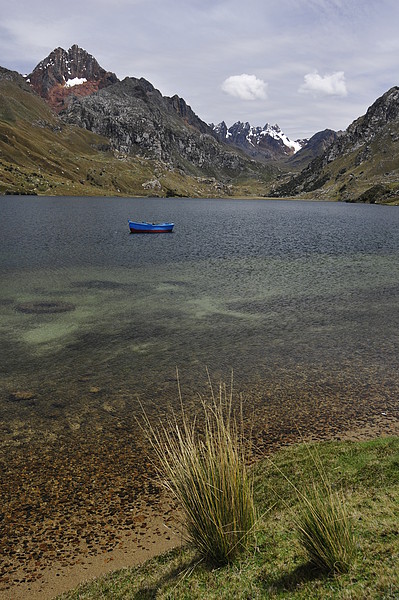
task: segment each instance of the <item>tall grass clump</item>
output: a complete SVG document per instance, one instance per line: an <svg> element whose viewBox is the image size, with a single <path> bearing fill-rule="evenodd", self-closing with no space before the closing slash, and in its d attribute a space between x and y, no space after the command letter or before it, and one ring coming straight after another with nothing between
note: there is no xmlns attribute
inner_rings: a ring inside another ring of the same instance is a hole
<svg viewBox="0 0 399 600"><path fill-rule="evenodd" d="M238 420L232 410L232 389L228 392L225 386L219 385L219 394L215 395L211 384L211 399L208 403L202 400L203 418L189 420L184 412L180 390L181 410L180 424L175 415L157 429L153 428L146 418L146 427L157 460L156 464L165 488L170 491L182 510L183 516L184 536L194 545L201 557L216 565L222 565L231 561L241 552L247 548L253 535L256 516L253 495L253 481L246 465L242 415Z"/></svg>
<svg viewBox="0 0 399 600"><path fill-rule="evenodd" d="M348 572L353 562L355 555L355 541L346 503L342 492L333 488L321 463L316 457L312 457L315 463L317 480L313 480L304 492L297 489L299 508L295 520L300 544L306 552L311 563L324 572L340 574Z"/></svg>

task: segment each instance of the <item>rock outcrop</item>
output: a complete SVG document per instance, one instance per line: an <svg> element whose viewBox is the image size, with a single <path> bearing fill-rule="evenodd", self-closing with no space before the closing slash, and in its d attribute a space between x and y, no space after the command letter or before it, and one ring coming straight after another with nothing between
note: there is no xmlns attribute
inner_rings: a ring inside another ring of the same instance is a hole
<svg viewBox="0 0 399 600"><path fill-rule="evenodd" d="M0 81L7 81L15 83L21 88L23 89L30 90L23 76L17 72L5 68L0 66Z"/></svg>
<svg viewBox="0 0 399 600"><path fill-rule="evenodd" d="M165 97L165 101L170 104L170 105L175 111L184 121L186 125L193 127L201 133L212 135L214 135L212 128L198 117L191 108L185 101L185 100L177 95L174 95L172 98Z"/></svg>

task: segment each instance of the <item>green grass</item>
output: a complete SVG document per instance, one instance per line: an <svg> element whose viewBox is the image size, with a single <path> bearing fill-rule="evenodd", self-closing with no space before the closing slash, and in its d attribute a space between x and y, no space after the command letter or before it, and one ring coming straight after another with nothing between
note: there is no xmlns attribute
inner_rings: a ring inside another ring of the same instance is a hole
<svg viewBox="0 0 399 600"><path fill-rule="evenodd" d="M198 553L189 546L176 549L134 568L124 569L95 580L61 596L62 600L117 599L213 599L218 600L275 598L304 599L398 599L399 593L399 437L362 442L325 442L311 446L312 454L316 453L322 464L331 486L343 492L348 517L351 521L356 542L355 557L346 573L329 575L313 565L299 543L295 520L301 505L297 490L303 489L305 483L317 479L317 468L307 446L297 445L280 451L270 459L261 460L254 467L254 486L255 502L259 512L264 514L257 529L257 547L242 554L223 568L212 568L203 562L198 564Z"/></svg>

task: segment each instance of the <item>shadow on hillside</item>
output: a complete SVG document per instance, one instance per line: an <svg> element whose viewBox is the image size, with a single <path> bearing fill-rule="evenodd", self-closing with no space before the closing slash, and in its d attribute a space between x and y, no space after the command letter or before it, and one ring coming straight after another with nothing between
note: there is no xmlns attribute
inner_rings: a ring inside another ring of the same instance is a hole
<svg viewBox="0 0 399 600"><path fill-rule="evenodd" d="M198 563L198 557L195 559L183 561L176 567L172 568L161 576L151 585L145 585L136 591L134 596L134 600L154 600L164 584L167 583L175 583L177 586L181 579L185 577L186 573L192 571Z"/></svg>
<svg viewBox="0 0 399 600"><path fill-rule="evenodd" d="M280 591L294 591L298 585L321 578L325 577L325 573L318 568L311 562L306 563L298 566L292 571L283 572L278 578L269 578L265 577L263 580L263 585L269 590L273 589Z"/></svg>

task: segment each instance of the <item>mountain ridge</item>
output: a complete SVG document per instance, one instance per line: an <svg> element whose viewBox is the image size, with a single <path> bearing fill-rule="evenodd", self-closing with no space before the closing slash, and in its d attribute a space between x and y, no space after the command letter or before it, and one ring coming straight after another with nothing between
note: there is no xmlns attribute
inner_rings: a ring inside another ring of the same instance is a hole
<svg viewBox="0 0 399 600"><path fill-rule="evenodd" d="M94 57L85 50L75 44L68 50L58 47L39 63L27 77L27 80L36 92L49 103L56 112L63 113L68 111L69 104L76 98L84 98L120 82L116 75L102 68ZM296 142L291 141L282 131L278 125L270 125L266 124L264 128L251 126L247 123L238 122L228 129L226 136L220 135L220 128L224 123L218 126L208 125L198 117L184 99L175 94L172 98L164 97L188 126L192 126L202 133L211 135L220 142L225 143L230 147L244 153L251 158L264 163L287 158L299 150L305 145L306 141ZM146 81L141 77L142 82Z"/></svg>
<svg viewBox="0 0 399 600"><path fill-rule="evenodd" d="M308 140L289 141L278 125L253 126L239 121L228 128L224 121L217 126L205 123L180 96L165 97L145 78L126 77L121 82L115 74L103 69L94 57L75 44L67 51L57 48L35 67L28 77L0 66L0 193L62 193L94 193L146 195L187 195L217 197L225 195L317 198L347 201L399 203L399 87L393 87L374 102L364 115L355 120L343 133L327 129L317 133Z"/></svg>
<svg viewBox="0 0 399 600"><path fill-rule="evenodd" d="M368 109L365 114L352 122L345 131L340 133L324 152L311 161L300 173L277 185L271 192L271 196L281 197L312 194L313 197L322 199L329 195L331 199L349 202L390 203L399 203L399 86L394 86L377 99Z"/></svg>
<svg viewBox="0 0 399 600"><path fill-rule="evenodd" d="M183 158L176 147L177 156L174 164L143 153L125 153L112 147L112 140L95 132L68 122L37 94L21 75L4 68L0 68L0 193L5 194L164 196L219 197L252 193L259 195L271 177L271 171L257 165L244 156L223 148L211 135L201 134L192 124L188 125L178 113L184 111L186 120L196 121L188 107L181 100L176 112L176 99L164 98L148 81L139 81L139 95L144 97L143 103L151 104L151 96L161 101L161 117L167 115L188 140L201 141L201 136L207 141L202 150L211 152L208 170L187 160L181 165ZM219 157L219 163L212 164L212 152ZM222 163L224 155L231 162L229 166ZM118 90L124 95L123 85L121 81ZM77 102L79 98L71 97L71 103ZM109 125L113 127L112 118Z"/></svg>

